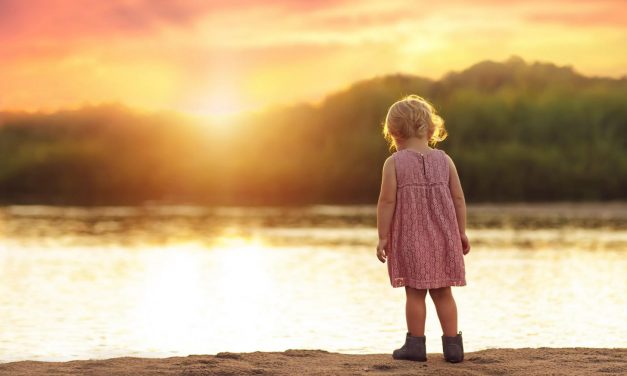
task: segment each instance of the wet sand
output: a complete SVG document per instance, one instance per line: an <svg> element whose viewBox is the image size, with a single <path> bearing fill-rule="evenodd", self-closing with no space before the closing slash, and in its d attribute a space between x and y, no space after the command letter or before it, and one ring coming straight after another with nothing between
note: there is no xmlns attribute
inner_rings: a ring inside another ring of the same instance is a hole
<svg viewBox="0 0 627 376"><path fill-rule="evenodd" d="M376 354L358 355L333 353L321 350L288 350L283 352L219 353L215 355L192 355L184 357L151 358L124 357L99 360L79 360L64 362L23 361L0 364L0 376L53 375L61 376L72 375L108 376L113 375L180 375L184 376L205 375L233 376L244 375L335 375L339 376L358 375L558 375L627 375L627 349L563 348L525 348L521 349L491 349L466 353L464 363L451 364L444 361L441 354L428 354L428 362L396 361L388 354Z"/></svg>

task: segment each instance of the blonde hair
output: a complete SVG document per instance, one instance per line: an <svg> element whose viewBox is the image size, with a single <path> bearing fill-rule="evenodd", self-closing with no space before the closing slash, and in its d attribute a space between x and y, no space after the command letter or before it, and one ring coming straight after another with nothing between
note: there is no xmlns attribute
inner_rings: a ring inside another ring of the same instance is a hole
<svg viewBox="0 0 627 376"><path fill-rule="evenodd" d="M444 120L437 114L433 105L423 98L417 95L411 94L392 104L388 110L383 127L383 132L384 138L390 143L390 149L397 149L397 140L403 140L412 137L429 137L428 143L434 146L438 142L443 141L447 136L447 132L444 126Z"/></svg>

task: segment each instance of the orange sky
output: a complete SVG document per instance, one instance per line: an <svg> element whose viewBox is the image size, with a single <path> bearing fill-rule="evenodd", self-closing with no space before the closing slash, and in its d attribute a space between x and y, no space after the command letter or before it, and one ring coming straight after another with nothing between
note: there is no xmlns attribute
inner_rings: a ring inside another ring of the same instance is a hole
<svg viewBox="0 0 627 376"><path fill-rule="evenodd" d="M624 0L509 0L434 0L430 1L378 0L349 1L345 0L268 0L264 1L242 0L81 0L0 0L0 110L51 110L76 107L86 103L118 101L143 109L173 109L205 114L223 114L245 109L257 109L269 104L316 100L357 80L398 71L437 78L449 70L459 70L483 59L504 60L515 53L528 61L538 60L573 66L584 74L618 77L627 74L627 4Z"/></svg>

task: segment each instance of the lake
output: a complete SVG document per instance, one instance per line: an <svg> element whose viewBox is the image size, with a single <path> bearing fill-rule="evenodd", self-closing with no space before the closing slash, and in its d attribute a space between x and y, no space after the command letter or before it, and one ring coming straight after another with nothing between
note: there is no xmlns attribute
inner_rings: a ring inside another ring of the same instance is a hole
<svg viewBox="0 0 627 376"><path fill-rule="evenodd" d="M374 256L377 238L375 206L256 207L252 208L145 205L136 207L100 207L0 206L0 362L20 360L60 360L130 356L159 357L194 354L214 354L221 351L282 351L286 349L318 349L347 353L389 353L403 343L405 334L404 289L390 287L386 267ZM463 333L466 352L495 347L627 347L624 322L627 305L627 203L592 204L470 205L467 231L473 248L465 260L468 286L453 288L459 311L459 328ZM441 331L432 301L427 301L427 352L441 352Z"/></svg>

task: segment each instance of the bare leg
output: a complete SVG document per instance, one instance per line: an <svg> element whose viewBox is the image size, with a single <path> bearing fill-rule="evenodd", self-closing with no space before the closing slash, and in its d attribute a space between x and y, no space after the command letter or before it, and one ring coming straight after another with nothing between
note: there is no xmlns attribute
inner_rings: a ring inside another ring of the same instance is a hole
<svg viewBox="0 0 627 376"><path fill-rule="evenodd" d="M450 287L442 287L444 288L430 289L429 293L435 305L437 313L443 332L445 336L457 336L457 307Z"/></svg>
<svg viewBox="0 0 627 376"><path fill-rule="evenodd" d="M428 290L423 289L416 289L405 286L407 300L406 301L406 316L408 332L413 336L424 336L425 329L426 311L425 298Z"/></svg>

